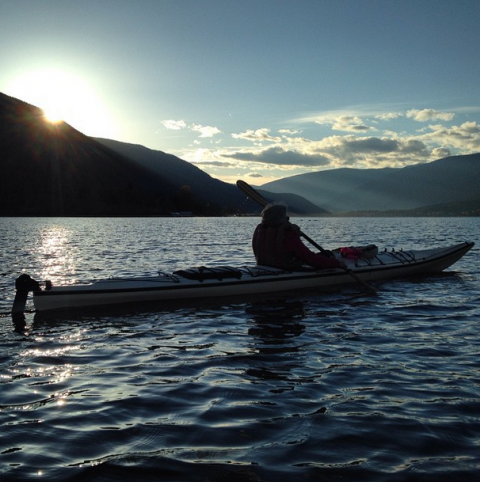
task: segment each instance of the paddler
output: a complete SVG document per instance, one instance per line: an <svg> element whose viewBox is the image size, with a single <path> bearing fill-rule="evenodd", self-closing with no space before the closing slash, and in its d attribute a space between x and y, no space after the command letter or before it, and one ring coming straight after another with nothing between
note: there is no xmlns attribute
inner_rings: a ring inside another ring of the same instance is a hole
<svg viewBox="0 0 480 482"><path fill-rule="evenodd" d="M346 266L343 261L336 258L328 252L322 253L316 253L310 250L302 241L300 235L301 230L297 225L290 223L285 204L269 204L262 210L262 222L256 227L252 241L252 246L257 264L288 270L297 270L306 265L319 269L341 268L345 270Z"/></svg>

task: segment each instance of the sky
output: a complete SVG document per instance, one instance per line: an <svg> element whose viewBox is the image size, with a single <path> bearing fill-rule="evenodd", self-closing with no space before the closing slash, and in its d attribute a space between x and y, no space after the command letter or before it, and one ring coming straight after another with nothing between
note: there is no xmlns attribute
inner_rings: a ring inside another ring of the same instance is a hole
<svg viewBox="0 0 480 482"><path fill-rule="evenodd" d="M41 108L50 121L63 120L88 136L107 138L140 145L172 154L192 163L215 178L233 183L239 178L258 186L277 179L327 169L400 167L436 160L447 156L480 152L480 0L0 0L0 91Z"/></svg>

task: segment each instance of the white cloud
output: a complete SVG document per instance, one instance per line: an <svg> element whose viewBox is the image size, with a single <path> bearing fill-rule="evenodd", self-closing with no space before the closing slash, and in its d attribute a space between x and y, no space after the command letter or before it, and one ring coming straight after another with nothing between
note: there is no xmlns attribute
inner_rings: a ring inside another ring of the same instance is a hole
<svg viewBox="0 0 480 482"><path fill-rule="evenodd" d="M192 130L200 133L199 137L204 138L209 138L213 137L218 134L222 131L216 127L208 126L204 126L196 124L193 124L191 128Z"/></svg>
<svg viewBox="0 0 480 482"><path fill-rule="evenodd" d="M419 122L425 122L434 120L445 121L451 121L455 116L455 112L443 112L428 108L420 110L418 109L412 109L408 110L404 113L400 111L398 105L392 105L390 111L388 105L381 105L375 106L355 106L341 110L324 112L297 119L293 122L308 123L315 123L325 125L331 125L334 130L353 132L366 132L376 129L368 125L367 120L370 118L371 122L382 121L389 121L405 117L410 118ZM471 108L463 108L462 112L477 112L478 108L471 107Z"/></svg>
<svg viewBox="0 0 480 482"><path fill-rule="evenodd" d="M375 130L367 124L363 119L375 120L392 120L405 116L400 110L401 106L394 104L389 105L385 104L358 105L336 110L315 113L302 117L290 120L291 122L305 124L314 123L326 125L335 125L343 128L338 130L358 131Z"/></svg>
<svg viewBox="0 0 480 482"><path fill-rule="evenodd" d="M275 142L280 142L282 138L278 137L270 136L270 129L266 128L261 128L256 130L251 129L239 134L232 134L232 138L236 139L247 140L253 142L260 142L264 141Z"/></svg>
<svg viewBox="0 0 480 482"><path fill-rule="evenodd" d="M375 130L374 128L366 125L359 116L355 115L327 115L316 118L315 123L325 125L331 125L332 129L334 130L350 132L366 132L370 130Z"/></svg>
<svg viewBox="0 0 480 482"><path fill-rule="evenodd" d="M454 126L447 128L441 125L430 125L431 132L425 134L419 137L423 140L433 143L440 144L441 147L448 148L454 148L464 153L476 152L480 151L480 127L478 123L474 121L470 121L464 123L459 126Z"/></svg>
<svg viewBox="0 0 480 482"><path fill-rule="evenodd" d="M172 130L178 130L182 129L186 127L186 123L182 120L177 121L175 120L165 120L161 122L165 127L166 128Z"/></svg>
<svg viewBox="0 0 480 482"><path fill-rule="evenodd" d="M209 126L205 126L198 124L193 124L189 126L190 130L201 133L199 137L204 138L210 138L222 132L216 127ZM186 122L182 120L165 120L161 122L167 129L172 130L178 130L185 129L187 126Z"/></svg>
<svg viewBox="0 0 480 482"><path fill-rule="evenodd" d="M402 113L394 112L386 112L388 113L379 114L375 115L374 118L380 120L386 120L384 121L393 120L402 117L403 115Z"/></svg>
<svg viewBox="0 0 480 482"><path fill-rule="evenodd" d="M436 111L435 109L425 109L421 110L415 109L410 110L405 113L407 117L419 122L426 122L434 120L450 121L454 118L455 114L453 113Z"/></svg>
<svg viewBox="0 0 480 482"><path fill-rule="evenodd" d="M278 132L281 134L289 135L293 135L300 134L301 132L300 130L286 129L280 129Z"/></svg>
<svg viewBox="0 0 480 482"><path fill-rule="evenodd" d="M480 133L480 128L477 122L473 121L469 121L471 122L466 122L461 125L459 129L463 129L466 133L470 133L471 134L476 135Z"/></svg>
<svg viewBox="0 0 480 482"><path fill-rule="evenodd" d="M365 132L371 130L375 128L367 126L358 116L340 116L334 120L332 125L332 129L335 130L350 132Z"/></svg>

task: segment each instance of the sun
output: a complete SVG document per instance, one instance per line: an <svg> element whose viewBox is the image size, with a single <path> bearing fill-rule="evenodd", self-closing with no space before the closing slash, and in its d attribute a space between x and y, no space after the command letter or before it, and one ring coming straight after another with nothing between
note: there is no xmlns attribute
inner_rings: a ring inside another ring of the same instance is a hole
<svg viewBox="0 0 480 482"><path fill-rule="evenodd" d="M58 123L63 121L85 134L90 136L111 138L115 136L115 125L108 112L103 101L87 81L79 75L73 74L65 70L53 69L43 69L26 73L12 82L8 90L8 94L42 109L46 120L51 123Z"/></svg>
<svg viewBox="0 0 480 482"><path fill-rule="evenodd" d="M55 107L49 107L43 109L44 116L46 120L50 123L54 124L58 124L64 120L63 117L64 117L61 111L61 108Z"/></svg>

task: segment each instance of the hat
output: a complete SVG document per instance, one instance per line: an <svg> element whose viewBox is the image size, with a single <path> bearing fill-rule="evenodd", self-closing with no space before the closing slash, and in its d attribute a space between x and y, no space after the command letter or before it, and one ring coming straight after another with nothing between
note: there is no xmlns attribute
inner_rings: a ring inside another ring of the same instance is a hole
<svg viewBox="0 0 480 482"><path fill-rule="evenodd" d="M262 220L264 224L275 226L280 225L287 222L289 218L288 218L286 209L286 205L276 204L268 204L262 212Z"/></svg>

